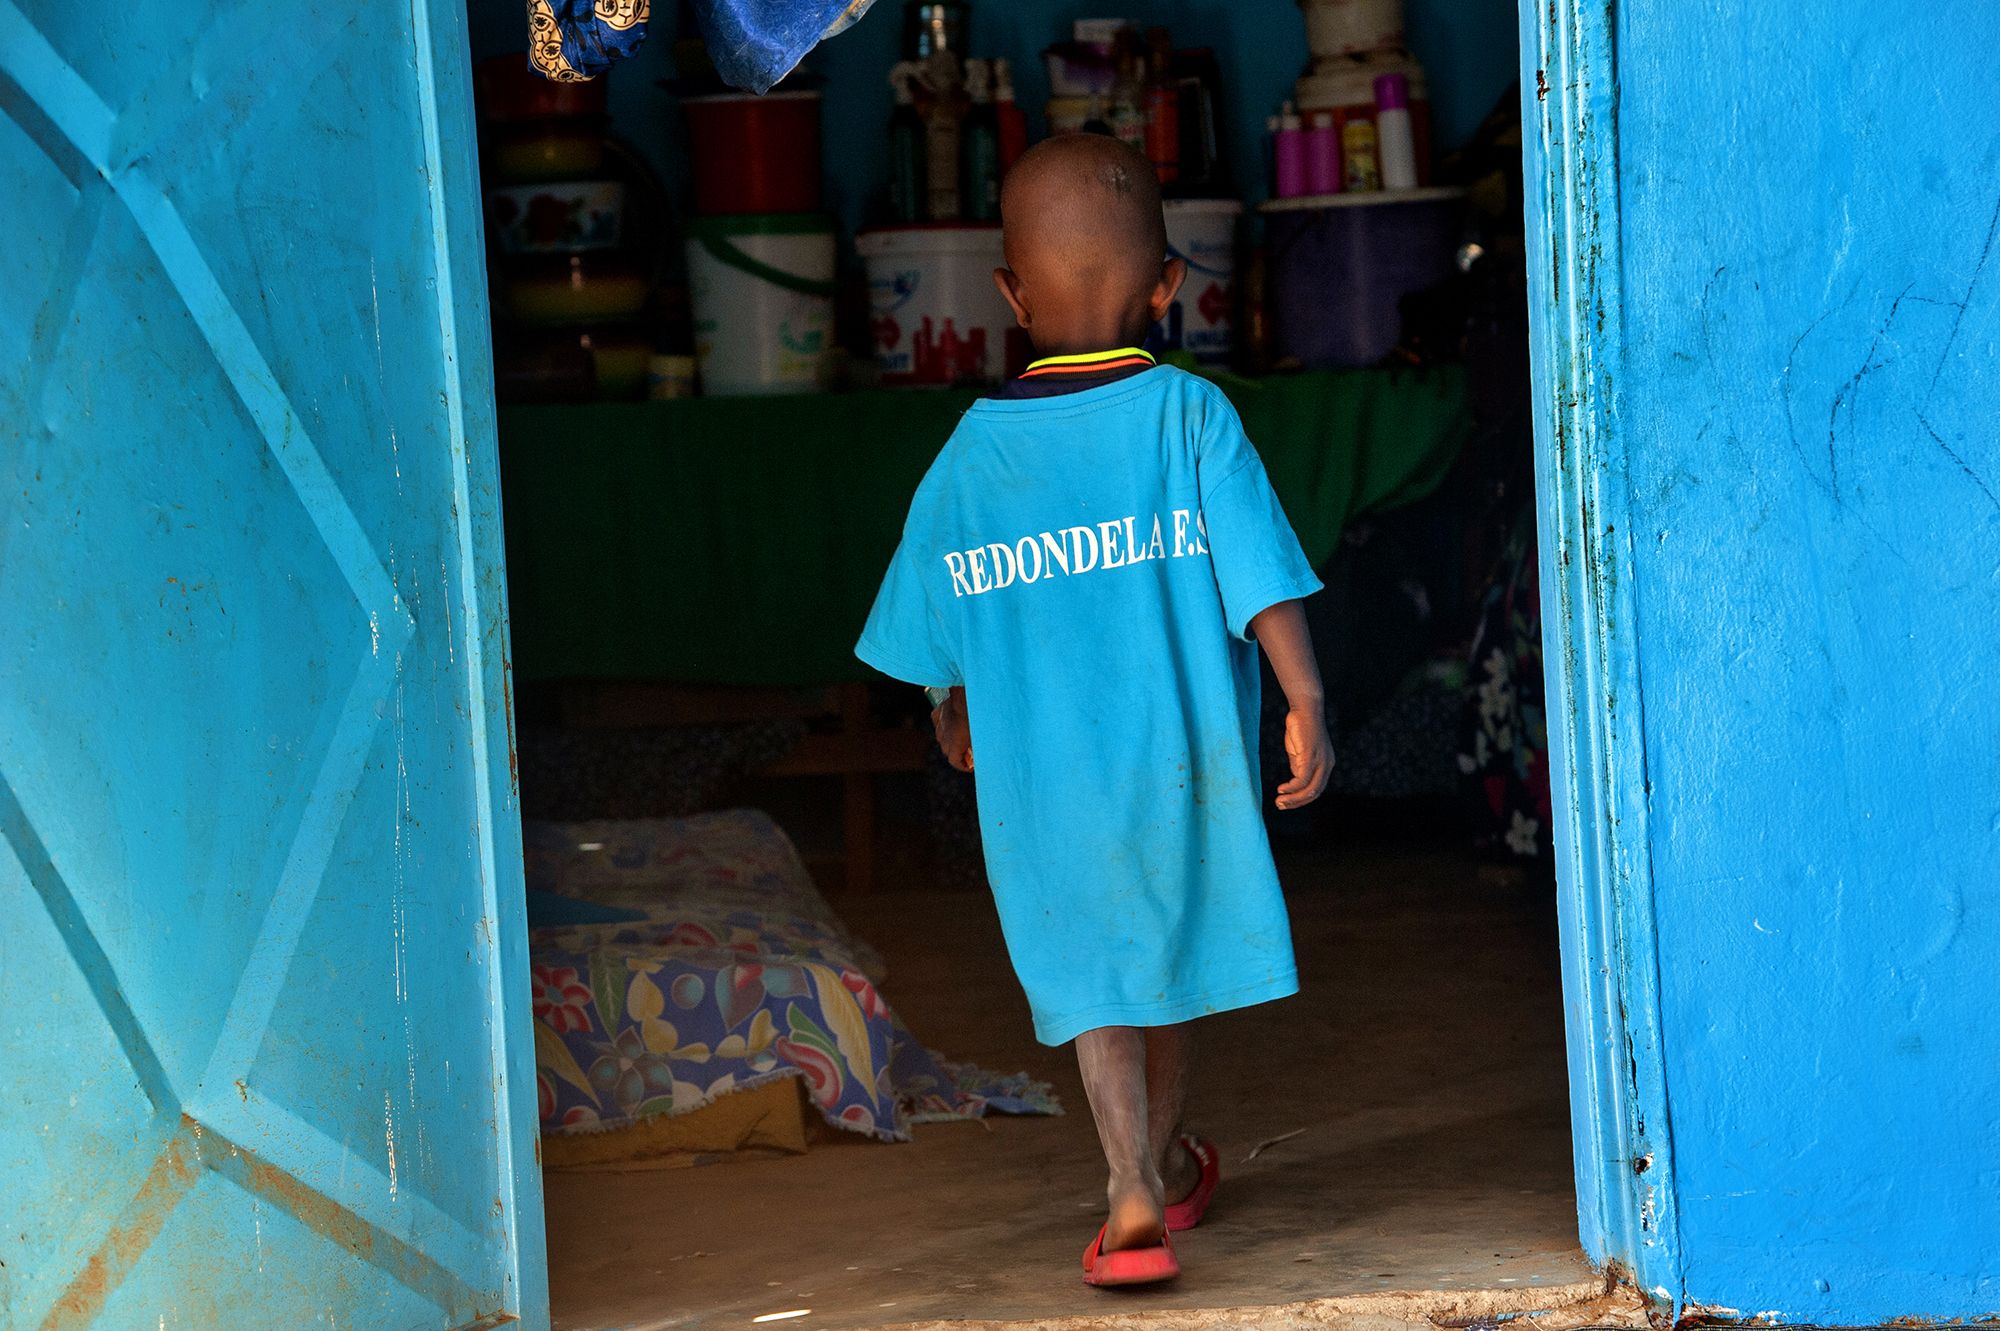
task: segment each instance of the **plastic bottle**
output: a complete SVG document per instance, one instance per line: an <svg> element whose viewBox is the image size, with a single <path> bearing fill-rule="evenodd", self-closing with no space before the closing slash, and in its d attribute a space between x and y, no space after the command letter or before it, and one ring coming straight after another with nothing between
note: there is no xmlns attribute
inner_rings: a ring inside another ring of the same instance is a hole
<svg viewBox="0 0 2000 1331"><path fill-rule="evenodd" d="M1408 108L1408 81L1405 75L1397 73L1379 76L1374 82L1376 106L1376 129L1382 187L1389 190L1415 189L1418 185L1418 171L1411 114Z"/></svg>
<svg viewBox="0 0 2000 1331"><path fill-rule="evenodd" d="M1114 136L1140 152L1145 152L1147 123L1146 112L1147 94L1142 71L1142 61L1131 41L1120 43L1116 80L1113 85L1109 121Z"/></svg>
<svg viewBox="0 0 2000 1331"><path fill-rule="evenodd" d="M1297 197L1305 192L1305 142L1300 118L1291 101L1285 101L1282 106L1274 138L1275 191L1278 198Z"/></svg>
<svg viewBox="0 0 2000 1331"><path fill-rule="evenodd" d="M1027 146L1027 129L1024 113L1016 101L1009 60L997 57L991 63L994 84L995 112L1000 170L1003 175L1025 151Z"/></svg>
<svg viewBox="0 0 2000 1331"><path fill-rule="evenodd" d="M1338 193L1341 189L1340 133L1329 110L1309 113L1305 137L1305 192L1314 195Z"/></svg>
<svg viewBox="0 0 2000 1331"><path fill-rule="evenodd" d="M955 221L961 217L963 204L960 193L960 131L964 112L962 72L958 59L948 50L937 50L919 66L920 80L930 97L930 106L924 114L926 155L927 219L933 221Z"/></svg>
<svg viewBox="0 0 2000 1331"><path fill-rule="evenodd" d="M939 50L950 50L963 56L970 6L963 0L906 0L903 27L903 59L918 63Z"/></svg>
<svg viewBox="0 0 2000 1331"><path fill-rule="evenodd" d="M965 63L967 93L969 105L961 130L961 179L960 192L964 216L975 221L996 221L999 215L1000 154L998 121L991 93L989 61L969 58Z"/></svg>
<svg viewBox="0 0 2000 1331"><path fill-rule="evenodd" d="M1145 150L1154 167L1158 181L1164 186L1176 183L1180 173L1180 87L1172 75L1172 49L1168 31L1163 27L1153 27L1147 34L1148 52L1147 56Z"/></svg>
<svg viewBox="0 0 2000 1331"><path fill-rule="evenodd" d="M890 120L890 210L893 221L906 224L922 221L927 212L927 155L925 125L915 106L914 95L917 67L913 62L900 62L891 67L889 78L894 94L894 107Z"/></svg>
<svg viewBox="0 0 2000 1331"><path fill-rule="evenodd" d="M1373 119L1364 116L1350 114L1341 125L1341 154L1343 165L1344 188L1348 191L1372 191L1381 189L1376 128Z"/></svg>

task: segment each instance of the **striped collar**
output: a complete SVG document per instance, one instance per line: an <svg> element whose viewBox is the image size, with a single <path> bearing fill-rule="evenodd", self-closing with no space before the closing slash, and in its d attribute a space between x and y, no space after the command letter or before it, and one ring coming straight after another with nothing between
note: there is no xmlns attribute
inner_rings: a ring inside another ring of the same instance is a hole
<svg viewBox="0 0 2000 1331"><path fill-rule="evenodd" d="M1053 378L1078 375L1099 375L1110 371L1132 368L1150 368L1157 362L1149 352L1137 347L1125 347L1105 351L1044 357L1031 362L1019 378Z"/></svg>

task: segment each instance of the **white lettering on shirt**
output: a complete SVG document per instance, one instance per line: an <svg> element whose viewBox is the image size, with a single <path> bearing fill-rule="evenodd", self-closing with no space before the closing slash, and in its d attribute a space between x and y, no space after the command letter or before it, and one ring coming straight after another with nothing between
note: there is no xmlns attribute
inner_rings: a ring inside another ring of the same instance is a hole
<svg viewBox="0 0 2000 1331"><path fill-rule="evenodd" d="M991 557L994 569L994 590L1005 588L1014 582L1018 573L1013 547L1005 544L995 543L986 546L986 551Z"/></svg>
<svg viewBox="0 0 2000 1331"><path fill-rule="evenodd" d="M951 576L955 597L975 594L972 586L966 576L966 562L964 554L956 551L946 553L943 557Z"/></svg>
<svg viewBox="0 0 2000 1331"><path fill-rule="evenodd" d="M1171 510L1173 538L1170 554L1165 541L1162 517L1151 515L1150 541L1141 538L1141 515L1022 536L1013 542L993 542L943 554L955 597L982 595L1018 584L1025 586L1100 571L1112 570L1155 559L1209 555L1205 519L1199 510L1175 509Z"/></svg>
<svg viewBox="0 0 2000 1331"><path fill-rule="evenodd" d="M1042 547L1034 536L1020 538L1015 547L1015 556L1018 564L1020 580L1025 584L1032 584L1040 578L1043 567ZM1029 556L1033 557L1033 573L1029 571Z"/></svg>
<svg viewBox="0 0 2000 1331"><path fill-rule="evenodd" d="M1106 570L1124 566L1126 562L1117 545L1121 524L1116 520L1098 523L1098 530L1101 534L1103 549L1102 567Z"/></svg>

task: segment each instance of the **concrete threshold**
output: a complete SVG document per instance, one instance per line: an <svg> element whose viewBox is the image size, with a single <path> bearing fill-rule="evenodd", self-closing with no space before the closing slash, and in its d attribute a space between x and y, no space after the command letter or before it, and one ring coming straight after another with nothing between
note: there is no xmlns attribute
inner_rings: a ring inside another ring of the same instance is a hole
<svg viewBox="0 0 2000 1331"><path fill-rule="evenodd" d="M1646 1304L1632 1287L1600 1280L1554 1287L1382 1292L1332 1297L1278 1305L1201 1309L1146 1309L1144 1291L1100 1291L1106 1310L1086 1315L1010 1320L934 1320L883 1324L874 1331L1222 1331L1227 1328L1252 1328L1263 1331L1581 1331L1586 1327L1641 1331L1649 1325ZM1113 1311L1113 1302L1128 1305Z"/></svg>

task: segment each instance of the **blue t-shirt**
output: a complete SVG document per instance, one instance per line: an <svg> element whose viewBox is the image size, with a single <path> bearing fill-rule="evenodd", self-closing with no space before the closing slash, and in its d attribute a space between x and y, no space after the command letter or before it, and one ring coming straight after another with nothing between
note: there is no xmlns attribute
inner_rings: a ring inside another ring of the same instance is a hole
<svg viewBox="0 0 2000 1331"><path fill-rule="evenodd" d="M1038 1039L1056 1045L1101 1025L1163 1025L1296 992L1288 923L1264 828L1258 747L1259 671L1247 624L1261 610L1320 588L1232 406L1210 383L1171 367L1061 397L980 401L969 409L915 494L903 536L856 650L863 660L895 678L929 686L965 685L985 857L1010 955L1033 1008Z"/></svg>

